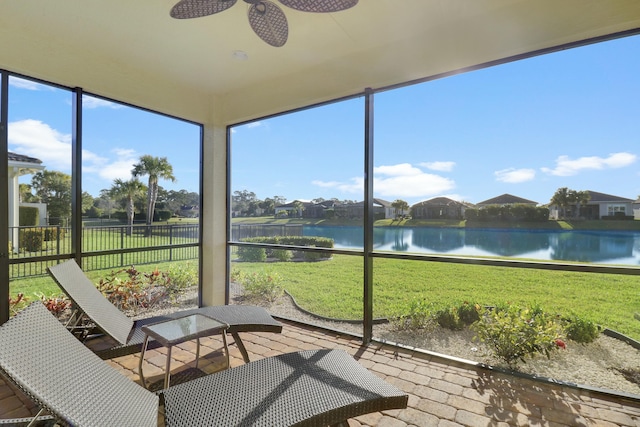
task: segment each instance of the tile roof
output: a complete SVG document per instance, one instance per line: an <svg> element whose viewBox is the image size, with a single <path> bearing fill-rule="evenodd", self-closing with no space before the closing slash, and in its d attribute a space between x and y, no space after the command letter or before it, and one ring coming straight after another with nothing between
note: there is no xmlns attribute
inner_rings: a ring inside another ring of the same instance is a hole
<svg viewBox="0 0 640 427"><path fill-rule="evenodd" d="M634 200L618 196L611 195L603 193L595 192L596 191L587 190L590 196L589 203L594 202L634 202Z"/></svg>
<svg viewBox="0 0 640 427"><path fill-rule="evenodd" d="M504 194L478 203L477 204L478 206L487 205L496 205L519 204L530 204L537 205L538 202L533 201L508 194Z"/></svg>
<svg viewBox="0 0 640 427"><path fill-rule="evenodd" d="M9 152L8 153L7 152L9 161L22 162L27 163L42 164L42 161L39 159L15 153Z"/></svg>

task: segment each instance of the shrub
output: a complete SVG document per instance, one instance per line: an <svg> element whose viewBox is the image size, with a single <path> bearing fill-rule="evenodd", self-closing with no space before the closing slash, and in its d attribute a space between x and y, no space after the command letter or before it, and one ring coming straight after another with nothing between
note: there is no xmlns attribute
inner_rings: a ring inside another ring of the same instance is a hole
<svg viewBox="0 0 640 427"><path fill-rule="evenodd" d="M452 306L438 310L434 313L434 317L437 323L442 327L453 330L460 330L480 319L480 306L476 304L469 304L467 301L461 304Z"/></svg>
<svg viewBox="0 0 640 427"><path fill-rule="evenodd" d="M396 330L411 330L422 329L428 326L428 325L431 320L431 306L423 299L415 298L406 303L398 305L392 312L390 321Z"/></svg>
<svg viewBox="0 0 640 427"><path fill-rule="evenodd" d="M38 252L42 250L43 246L43 233L41 229L37 228L29 228L25 229L21 229L19 233L19 238L20 248L28 252Z"/></svg>
<svg viewBox="0 0 640 427"><path fill-rule="evenodd" d="M43 228L44 234L44 240L47 241L55 241L59 239L63 239L65 234L65 229L63 228L53 227Z"/></svg>
<svg viewBox="0 0 640 427"><path fill-rule="evenodd" d="M495 356L512 366L519 361L526 362L525 357L540 353L550 357L550 353L560 345L563 345L559 332L561 328L555 317L544 313L537 307L520 308L514 305L486 310L480 320L473 325L477 334L475 338L487 344Z"/></svg>
<svg viewBox="0 0 640 427"><path fill-rule="evenodd" d="M19 226L23 227L36 226L38 225L40 220L39 217L39 210L37 207L23 206L19 206Z"/></svg>
<svg viewBox="0 0 640 427"><path fill-rule="evenodd" d="M449 308L441 309L436 312L434 316L438 324L439 325L444 328L454 330L462 330L464 327L464 323L460 321L457 311L455 307L451 307Z"/></svg>
<svg viewBox="0 0 640 427"><path fill-rule="evenodd" d="M166 273L161 273L157 269L150 273L142 274L132 267L114 272L109 276L99 281L98 286L99 290L106 296L109 301L122 310L131 310L135 312L140 308L148 308L158 304L166 300L169 296L170 280ZM125 273L125 277L121 278L122 273Z"/></svg>
<svg viewBox="0 0 640 427"><path fill-rule="evenodd" d="M64 295L52 295L48 297L40 293L39 297L42 302L50 312L58 318L69 308L71 307L71 301Z"/></svg>
<svg viewBox="0 0 640 427"><path fill-rule="evenodd" d="M315 236L259 236L240 239L242 242L255 243L260 243L280 245L288 245L306 247L334 248L334 243L333 239ZM332 257L332 253L314 252L298 250L292 252L294 258L301 258L307 261L314 261L322 259L328 259ZM269 256L274 256L274 252L278 249L269 249L264 252ZM240 250L241 246L237 252L240 257ZM249 261L250 260L241 258L241 260ZM261 261L259 258L253 261Z"/></svg>
<svg viewBox="0 0 640 427"><path fill-rule="evenodd" d="M156 222L163 222L167 221L171 218L172 214L172 212L168 210L155 210L154 213L153 221Z"/></svg>
<svg viewBox="0 0 640 427"><path fill-rule="evenodd" d="M471 304L467 302L463 302L458 308L458 315L461 321L467 325L471 325L480 319L481 307L479 304Z"/></svg>
<svg viewBox="0 0 640 427"><path fill-rule="evenodd" d="M284 281L283 277L279 273L266 269L258 272L244 273L236 270L231 273L232 280L244 287L244 294L247 299L257 301L264 301L273 302L283 294L284 290L282 285Z"/></svg>
<svg viewBox="0 0 640 427"><path fill-rule="evenodd" d="M254 247L247 247L243 246L237 248L237 253L239 260L249 262L262 262L266 261L266 251L264 248Z"/></svg>
<svg viewBox="0 0 640 427"><path fill-rule="evenodd" d="M303 254L303 259L306 261L317 261L324 258L324 254L320 253L321 252L304 251Z"/></svg>
<svg viewBox="0 0 640 427"><path fill-rule="evenodd" d="M188 263L186 265L180 264L175 265L170 267L167 274L170 279L172 285L179 290L198 285L198 274L194 266L190 266L192 265Z"/></svg>
<svg viewBox="0 0 640 427"><path fill-rule="evenodd" d="M576 316L574 316L564 323L564 328L567 338L568 338L579 343L589 343L594 341L600 334L600 329L596 324L591 321L580 318Z"/></svg>
<svg viewBox="0 0 640 427"><path fill-rule="evenodd" d="M289 250L279 249L275 249L271 251L271 256L279 261L284 262L290 261L292 259L293 255L291 251Z"/></svg>

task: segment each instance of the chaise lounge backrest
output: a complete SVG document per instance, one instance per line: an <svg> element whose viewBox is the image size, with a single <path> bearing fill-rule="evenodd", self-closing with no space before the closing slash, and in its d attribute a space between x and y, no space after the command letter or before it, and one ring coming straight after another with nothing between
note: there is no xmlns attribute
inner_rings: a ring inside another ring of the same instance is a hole
<svg viewBox="0 0 640 427"><path fill-rule="evenodd" d="M48 268L50 274L61 288L82 312L91 313L91 318L102 331L122 344L126 344L135 323L110 302L102 294L88 278L83 271L74 260L69 260L62 263Z"/></svg>

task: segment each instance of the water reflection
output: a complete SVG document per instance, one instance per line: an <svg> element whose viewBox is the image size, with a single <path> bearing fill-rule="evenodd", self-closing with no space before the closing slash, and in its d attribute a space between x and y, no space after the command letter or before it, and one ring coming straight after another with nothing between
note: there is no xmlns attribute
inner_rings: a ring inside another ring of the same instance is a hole
<svg viewBox="0 0 640 427"><path fill-rule="evenodd" d="M410 227L375 227L374 232L374 249L381 251L409 252L437 254L484 256L500 256L552 260L636 265L640 264L640 233L634 232L512 230ZM303 231L304 236L316 235L334 239L336 248L363 248L363 228L357 227L304 226Z"/></svg>

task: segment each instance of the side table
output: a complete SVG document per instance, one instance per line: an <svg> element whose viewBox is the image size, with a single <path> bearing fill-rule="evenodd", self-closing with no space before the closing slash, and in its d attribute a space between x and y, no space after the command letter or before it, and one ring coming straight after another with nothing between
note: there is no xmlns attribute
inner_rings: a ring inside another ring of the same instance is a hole
<svg viewBox="0 0 640 427"><path fill-rule="evenodd" d="M152 338L168 349L166 357L166 362L164 384L165 389L169 388L170 378L170 368L172 347L177 344L193 339L197 339L196 356L196 369L198 364L200 349L200 338L213 335L217 333L221 333L228 369L229 365L229 353L226 336L226 331L229 325L216 319L200 314L194 314L188 316L182 317L144 326L140 329L145 333L145 338L140 355L139 366L139 374L143 386L147 388L146 381L143 374L142 366L149 339Z"/></svg>

